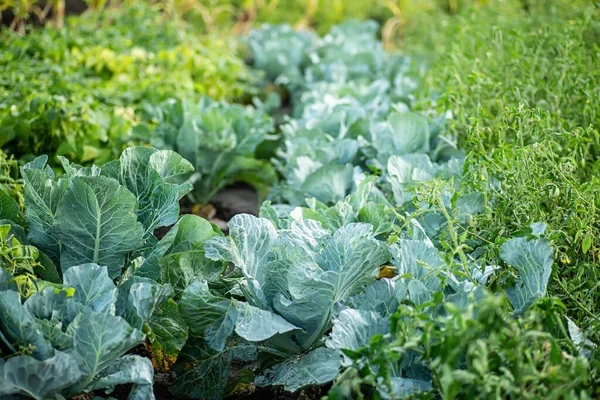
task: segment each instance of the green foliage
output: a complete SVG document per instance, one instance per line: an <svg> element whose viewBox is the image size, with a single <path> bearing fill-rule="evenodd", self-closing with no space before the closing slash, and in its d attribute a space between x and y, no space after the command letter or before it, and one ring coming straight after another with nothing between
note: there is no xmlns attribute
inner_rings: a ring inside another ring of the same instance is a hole
<svg viewBox="0 0 600 400"><path fill-rule="evenodd" d="M87 264L71 268L65 273L63 290L50 287L30 297L23 304L18 292L8 286L10 277L3 273L3 289L0 293L0 308L3 318L0 322L2 343L11 351L12 358L0 359L0 394L4 396L19 395L41 400L53 398L58 395L72 396L95 389L112 390L116 385L133 383L130 396L153 399L153 372L151 363L143 357L132 355L124 355L128 350L141 343L144 337L136 320L151 315L153 303L148 304L148 298L160 303L160 297L152 298L158 285L145 282L129 286L130 291L125 293L125 301L117 301L117 288L109 277L106 267Z"/></svg>
<svg viewBox="0 0 600 400"><path fill-rule="evenodd" d="M18 165L11 155L9 156L0 150L0 191L17 201L18 205L22 208L23 203L22 190L22 182L18 177Z"/></svg>
<svg viewBox="0 0 600 400"><path fill-rule="evenodd" d="M32 31L27 37L1 31L0 58L0 144L25 161L23 203L12 158L2 158L0 201L0 345L7 359L0 361L0 394L46 398L132 383L132 398L151 398L151 363L125 353L143 340L155 370L175 370L178 380L171 390L174 395L217 400L245 385L280 386L290 392L332 381L342 371L328 398L591 398L600 388L598 249L599 59L599 8L583 1L452 0L351 2L293 1L237 1L183 2L174 0L149 4L89 3L99 11L69 22L69 28ZM261 218L242 214L230 220L228 238L211 223L192 215L179 217L179 200L195 187L191 198L203 204L226 185L238 181L250 182L263 196L275 179L273 165L282 177L261 208ZM263 72L265 85L281 85L264 104L255 99L256 108L226 103L246 91L251 76L228 40L197 39L176 14L211 30L237 21L237 32L256 22L279 20L315 28L326 36L271 24L252 31L246 39L253 66ZM259 147L275 145L275 125L266 112L289 101L290 115L280 128L282 139L272 164L255 158ZM61 158L62 170L55 174L39 151L70 155L75 162L104 164L86 168ZM425 73L422 60L384 51L384 45L396 45L413 54L426 54L432 65ZM351 21L329 27L347 16L372 17L383 23ZM231 379L231 366L252 366L238 379ZM118 160L110 161L129 144L142 142L158 147L128 147ZM42 389L29 385L44 372L46 385ZM154 229L173 226L160 241Z"/></svg>
<svg viewBox="0 0 600 400"><path fill-rule="evenodd" d="M42 267L38 260L40 256L38 249L32 246L21 244L11 231L12 225L0 225L0 266L9 274L13 277L13 280L21 294L25 297L38 290L35 284L37 279L36 274Z"/></svg>
<svg viewBox="0 0 600 400"><path fill-rule="evenodd" d="M579 353L567 332L567 322L561 317L565 305L550 299L538 303L518 319L506 315L506 305L500 297L489 295L463 309L446 303L444 314L432 320L427 309L440 305L439 299L420 307L402 307L391 318L391 335L375 335L367 346L357 351L349 351L345 353L355 364L338 379L327 399L402 398L397 394L411 387L405 382L393 380L398 367L417 360L432 374L433 382L430 393L412 394L410 398L482 399L495 398L511 399L560 398L589 399L590 379L590 361Z"/></svg>
<svg viewBox="0 0 600 400"><path fill-rule="evenodd" d="M485 211L475 221L480 235L490 242L491 258L496 258L500 247L507 238L534 222L543 221L548 225L548 235L556 251L558 272L548 285L550 294L557 296L567 305L567 314L591 334L598 330L599 300L596 282L598 275L599 200L597 187L600 114L598 58L600 41L599 8L589 2L529 1L520 6L500 11L492 4L478 11L466 10L453 17L439 16L438 33L430 33L424 36L436 42L436 63L425 76L416 107L427 109L433 105L441 112L451 111L453 116L445 126L467 150L466 181L485 196ZM410 40L422 41L420 36Z"/></svg>
<svg viewBox="0 0 600 400"><path fill-rule="evenodd" d="M23 167L25 206L25 218L29 229L28 240L49 256L64 274L72 266L87 263L106 265L113 280L120 277L133 255L157 241L153 235L154 229L175 224L179 216L179 199L191 190L191 185L170 183L173 178L193 170L190 164L177 154L167 150L158 150L146 147L127 148L120 159L106 164L102 169L98 167L82 167L62 159L64 174L58 178L46 163L48 156L41 156Z"/></svg>
<svg viewBox="0 0 600 400"><path fill-rule="evenodd" d="M261 367L254 383L260 386L282 385L286 390L294 391L312 384L323 384L332 380L339 372L341 358L335 350L322 347L324 336L331 326L336 309L353 295L359 293L377 278L380 266L389 259L389 252L385 243L375 239L372 226L364 223L350 223L329 232L313 220L292 221L289 229L278 230L269 220L243 214L234 217L229 223L230 237L213 237L206 242L206 255L209 259L234 263L235 270L225 277L208 281L194 283L186 288L178 308L194 335L203 340L201 361L193 366L194 371L181 376L175 390L179 393L202 393L203 398L218 398L224 387L224 376L207 376L206 363L212 363L213 375L219 369L226 376L234 355L224 357L225 353L236 353L239 343L254 344L254 355L246 362L259 359ZM192 374L205 378L200 387L197 379L189 379ZM227 293L219 293L216 287L229 286ZM197 345L186 350L200 356Z"/></svg>
<svg viewBox="0 0 600 400"><path fill-rule="evenodd" d="M15 341L39 356L36 360L19 359L28 365L19 376L8 375L0 377L0 387L3 394L20 393L20 389L31 391L19 381L33 379L45 369L68 361L53 358L53 346L62 352L69 349L69 340L64 334L71 335L74 328L69 325L89 311L109 314L109 325L115 325L110 316L135 330L137 346L147 334L147 348L157 369L168 370L175 362L187 339L187 325L178 312L177 304L169 298L179 296L185 287L199 280L216 279L224 269L223 263L205 258L204 242L213 236L223 235L217 228L201 218L191 215L179 218L179 200L192 189L191 185L172 183L180 175L193 171L191 164L174 152L146 147L133 147L125 150L119 159L107 163L102 167L82 167L61 158L64 173L58 178L46 163L45 155L23 166L25 210L24 217L13 199L6 197L0 205L1 228L0 255L2 290L16 290L47 312L50 322L41 322L44 334L61 342L48 344L37 335L32 338L4 337L23 326L16 314L9 330L1 327L5 344L12 352L16 351ZM42 399L54 393L73 395L91 389L109 388L119 384L134 383L134 392L151 399L152 363L136 356L126 356L109 364L96 365L94 371L64 371L72 375L56 378L65 382L46 393L30 392L30 396ZM66 304L68 315L63 316L46 310L65 300L49 298L60 293L61 289L83 306ZM104 342L105 328L86 326L88 341L98 350ZM156 228L174 225L160 241L153 235ZM0 298L0 307L12 307L19 316L20 307ZM118 358L127 351L128 347L115 352ZM67 353L78 360L89 356ZM38 332L35 324L28 322L34 332ZM88 361L80 361L90 368ZM12 359L6 362L12 368ZM88 318L105 318L94 315Z"/></svg>
<svg viewBox="0 0 600 400"><path fill-rule="evenodd" d="M402 156L421 152L431 165L428 155L435 160L444 160L460 154L453 145L452 141L441 134L438 128L439 119L406 112L412 104L411 93L416 87L416 77L410 73L411 60L400 55L385 52L376 36L377 24L372 21L362 23L353 20L332 28L324 38L318 38L304 32L296 32L285 26L266 26L251 32L247 41L253 53L255 67L265 70L266 77L285 87L291 93L292 117L281 129L284 144L273 161L283 178L270 194L271 200L298 205L304 204L305 199L314 197L318 202L333 205L354 191L361 180L373 169L386 170L388 159L393 155Z"/></svg>
<svg viewBox="0 0 600 400"><path fill-rule="evenodd" d="M197 99L207 94L216 99L231 99L240 96L251 76L242 60L235 56L234 41L197 37L184 22L175 19L165 20L159 9L139 2L135 5L108 9L100 13L91 13L82 18L70 20L67 28L58 29L49 27L31 32L23 36L4 30L0 34L0 72L3 77L0 88L0 145L24 161L30 161L36 155L46 153L62 155L78 163L91 162L102 164L119 155L123 147L134 142L137 125L153 125L154 121L144 110L147 105L156 105L170 97Z"/></svg>
<svg viewBox="0 0 600 400"><path fill-rule="evenodd" d="M472 11L448 21L443 27L443 34L450 39L443 42L446 46L439 54L438 62L427 74L423 90L425 102L431 102L431 90L442 94L437 103L441 108L453 110L454 121L449 127L462 139L466 138L470 119L476 116L487 149L492 149L504 141L526 145L541 141L549 134L558 133L553 139L562 145L566 155L574 150L567 133L579 129L585 130L591 125L597 127L600 116L597 82L600 78L597 66L599 57L597 51L600 41L600 25L598 21L599 9L588 2L569 2L554 0L547 2L531 1L530 12L521 11L500 14L487 7L478 12ZM518 131L509 131L499 134L496 129L511 117L511 111L519 107L526 109L543 109L546 121L536 130L518 138ZM580 155L573 153L582 164L596 159L592 149L582 150Z"/></svg>
<svg viewBox="0 0 600 400"><path fill-rule="evenodd" d="M159 123L149 138L150 143L159 148L171 149L178 152L194 166L196 172L189 179L195 185L191 197L196 203L205 204L220 190L230 184L242 181L253 185L262 197L275 179L275 174L268 161L255 159L256 148L265 140L272 139L273 121L263 110L252 107L214 101L204 96L197 105L186 101L170 100L162 104L153 111L157 116Z"/></svg>

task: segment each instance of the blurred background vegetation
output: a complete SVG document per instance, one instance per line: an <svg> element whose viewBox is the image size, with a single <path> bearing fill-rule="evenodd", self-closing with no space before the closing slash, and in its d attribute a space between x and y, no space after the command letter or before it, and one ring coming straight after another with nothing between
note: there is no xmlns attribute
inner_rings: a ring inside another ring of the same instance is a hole
<svg viewBox="0 0 600 400"><path fill-rule="evenodd" d="M149 1L129 0L118 1L100 0L0 0L0 9L5 24L16 30L22 31L27 23L63 25L67 14L78 14L86 11L97 11L110 7L129 6L141 3L147 3L159 8L168 16L182 18L188 21L199 31L211 32L227 30L231 30L235 33L247 32L253 25L267 23L289 23L298 28L311 28L322 34L326 33L330 27L348 19L372 19L380 23L384 40L388 45L401 44L398 40L408 33L418 29L431 29L431 26L418 28L425 21L431 21L432 13L451 16L460 14L472 9L490 8L500 11L515 10L531 10L545 2L537 0L383 0L361 1L325 0L168 0Z"/></svg>

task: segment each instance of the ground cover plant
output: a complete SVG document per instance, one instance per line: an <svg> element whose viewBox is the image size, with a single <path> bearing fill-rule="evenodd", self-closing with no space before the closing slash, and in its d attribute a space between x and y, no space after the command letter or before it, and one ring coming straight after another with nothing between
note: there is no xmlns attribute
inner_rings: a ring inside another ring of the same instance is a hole
<svg viewBox="0 0 600 400"><path fill-rule="evenodd" d="M205 40L193 34L191 26L186 29L176 20L167 20L158 8L139 2L134 5L108 9L69 21L66 27L35 29L24 36L2 29L0 43L0 69L3 77L0 83L0 145L25 163L42 154L58 154L79 163L102 164L118 156L126 146L137 143L138 129L144 132L154 125L153 115L144 110L172 97L196 101L206 94L215 99L231 99L241 95L250 75L242 60L235 55L235 45L226 39ZM50 161L54 167L57 159L51 157Z"/></svg>
<svg viewBox="0 0 600 400"><path fill-rule="evenodd" d="M600 8L587 2L533 1L376 2L369 10L346 3L326 12L319 2L189 3L161 2L151 5L90 3L87 15L66 22L72 31L51 27L1 34L14 39L0 56L9 75L0 125L5 130L0 179L0 397L9 399L106 398L316 398L341 399L594 398L600 395L599 304L597 249L597 88ZM181 215L183 209L197 213L229 184L248 182L262 203L255 214L233 215L225 231L198 215ZM47 133L72 132L53 112L61 116L84 99L87 108L69 116L110 115L110 136L81 119L73 137L88 138L66 151L48 140ZM244 48L247 65L228 46L224 57L194 32L180 17L211 30L248 32L232 41ZM13 83L47 94L55 104L43 115L51 124L36 122L47 105L20 96ZM276 22L281 18L301 24L252 26L258 21ZM41 73L37 78L15 63L19 60ZM353 14L381 21L344 20ZM52 75L58 87L41 86Z"/></svg>
<svg viewBox="0 0 600 400"><path fill-rule="evenodd" d="M597 5L574 2L572 8L561 2L530 2L530 8L503 20L496 29L489 29L465 22L476 16L469 12L446 27L461 38L465 48L452 45L445 62L441 62L424 81L432 85L425 91L444 89L438 103L441 108L450 109L457 115L448 126L464 143L469 152L467 159L475 185L495 199L480 220L497 250L508 235L535 221L542 220L548 224L549 234L555 246L556 272L549 285L549 291L566 304L566 314L587 330L589 336L598 337L598 288L594 286L598 272L597 259L597 156L598 123L597 80L598 43ZM488 52L486 58L465 49L475 49L483 42L492 44L494 51ZM559 29L556 24L564 19L568 21ZM507 84L512 79L519 81L518 85ZM478 14L476 18L485 18L485 14Z"/></svg>
<svg viewBox="0 0 600 400"><path fill-rule="evenodd" d="M215 194L228 185L237 182L245 182L252 185L261 193L266 193L269 186L273 184L276 178L272 166L265 160L255 159L256 148L266 141L273 140L274 122L263 109L214 101L207 97L203 97L198 104L172 99L160 105L156 110L159 122L150 135L149 142L154 146L177 151L193 164L195 171L194 175L189 178L195 187L190 197L196 204L207 204Z"/></svg>
<svg viewBox="0 0 600 400"><path fill-rule="evenodd" d="M22 182L19 178L18 169L18 163L14 159L3 152L0 152L0 191L17 201L18 205L22 206L23 201L22 194Z"/></svg>
<svg viewBox="0 0 600 400"><path fill-rule="evenodd" d="M170 183L170 178L190 172L194 168L177 153L145 147L127 148L119 159L98 167L82 167L62 159L64 174L57 178L43 156L22 167L25 213L21 216L16 202L7 196L0 209L2 220L2 261L4 285L2 338L8 355L22 354L8 359L2 385L2 395L23 394L42 399L55 394L69 395L131 382L142 387L133 389L132 396L152 397L152 361L136 356L121 356L148 337L148 348L156 367L172 364L187 335L185 326L165 326L169 318L176 320L177 314L164 315L171 305L182 275L188 265L195 255L194 250L206 238L214 234L211 224L195 216L179 217L179 200L192 189L190 184ZM46 389L24 385L42 376L57 382ZM156 229L176 223L175 227L160 241L152 234ZM60 365L73 363L73 358L81 367L63 371L55 365L55 357L61 357ZM104 338L117 325L123 334L106 343ZM23 333L24 322L33 330L31 334ZM217 275L223 264L211 263ZM85 349L76 346L80 341L92 347ZM13 375L14 369L22 364L24 369ZM103 322L98 326L92 324L98 317ZM105 378L93 384L99 373ZM58 356L55 350L68 352ZM20 296L27 298L23 307ZM80 329L85 336L77 338ZM161 269L161 262L170 264ZM30 302L37 308L26 307ZM83 327L77 328L81 318ZM30 358L32 349L35 360ZM92 368L90 358L95 360Z"/></svg>

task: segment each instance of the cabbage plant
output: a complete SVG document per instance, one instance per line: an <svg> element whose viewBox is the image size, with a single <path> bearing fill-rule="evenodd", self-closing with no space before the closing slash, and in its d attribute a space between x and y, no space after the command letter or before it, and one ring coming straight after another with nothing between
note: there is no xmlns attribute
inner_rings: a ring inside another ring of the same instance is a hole
<svg viewBox="0 0 600 400"><path fill-rule="evenodd" d="M127 148L118 160L109 162L102 167L82 167L61 159L65 173L58 177L47 165L45 155L22 167L24 183L25 215L21 214L14 200L0 196L0 218L2 225L3 244L9 245L11 281L27 284L27 291L20 289L25 296L48 287L62 289L71 268L90 268L97 275L101 274L95 265L101 265L110 280L117 285L118 296L116 311L128 302L128 292L143 285L149 285L148 292L135 292L141 297L136 307L146 303L153 306L138 319L131 320L135 328L146 333L154 367L160 370L167 370L175 363L177 356L187 339L187 325L180 317L174 300L193 279L202 276L199 271L205 271L208 276L219 275L225 265L204 258L204 240L221 232L204 219L190 215L179 218L179 200L193 188L189 183L176 183L180 177L193 171L191 164L179 155L169 150L159 150L149 147ZM155 229L173 225L170 230L160 241L154 234ZM18 257L17 249L27 249L31 257L27 265Z"/></svg>
<svg viewBox="0 0 600 400"><path fill-rule="evenodd" d="M267 161L254 158L256 149L265 139L272 139L271 135L274 130L272 119L261 110L223 102L215 102L205 97L197 105L183 101L171 100L164 103L158 108L159 124L152 133L150 142L157 148L173 150L179 153L193 165L196 173L186 175L194 186L191 196L194 202L204 204L227 185L240 181L246 182L254 186L263 195L267 186L275 180L275 175L271 166Z"/></svg>
<svg viewBox="0 0 600 400"><path fill-rule="evenodd" d="M337 307L352 296L361 292L378 277L380 268L390 257L387 245L376 239L371 225L364 223L350 223L330 232L314 220L293 221L288 229L277 229L268 219L242 214L234 217L229 223L230 237L214 236L206 241L205 248L207 258L232 263L236 268L227 278L193 283L183 292L179 310L195 336L199 337L183 350L183 360L195 360L193 368L182 368L174 393L196 397L217 398L221 396L231 361L240 357L255 359L259 354L270 357L273 366L256 377L256 385L283 385L292 391L311 384L323 384L333 379L339 372L341 358L336 351L324 347L324 337L332 325L332 319ZM230 288L223 292L224 285Z"/></svg>
<svg viewBox="0 0 600 400"><path fill-rule="evenodd" d="M148 280L138 279L118 288L109 277L108 268L92 264L83 264L72 267L65 271L61 287L50 287L33 295L23 302L15 284L8 273L0 268L0 312L3 317L0 321L0 339L13 356L0 360L0 394L3 399L33 398L39 400L70 397L95 390L105 390L109 394L117 385L132 384L129 399L154 399L153 388L154 371L151 362L144 357L126 354L129 350L142 343L145 337L141 330L144 323L152 314L157 306L170 295L171 288Z"/></svg>

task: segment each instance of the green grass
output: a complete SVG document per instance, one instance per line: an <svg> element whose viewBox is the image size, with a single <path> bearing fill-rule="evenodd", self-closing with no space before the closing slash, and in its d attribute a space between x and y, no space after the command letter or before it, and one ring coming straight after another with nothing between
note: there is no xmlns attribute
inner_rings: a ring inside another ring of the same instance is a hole
<svg viewBox="0 0 600 400"><path fill-rule="evenodd" d="M477 233L490 241L490 258L495 260L500 245L508 238L529 224L540 221L548 224L550 240L556 250L554 270L548 291L566 304L565 312L597 343L600 339L600 180L600 66L600 8L591 2L553 0L529 2L529 8L514 8L504 14L490 6L477 11L471 10L455 16L439 15L432 25L436 28L423 41L433 41L432 67L426 74L419 107L425 109L433 106L441 111L452 110L453 118L447 126L467 152L468 185L484 192L487 200L486 211L477 222ZM424 47L409 44L422 40L418 35L406 37L407 48L421 52ZM597 383L600 361L594 359ZM423 34L425 29L414 27L412 34Z"/></svg>

